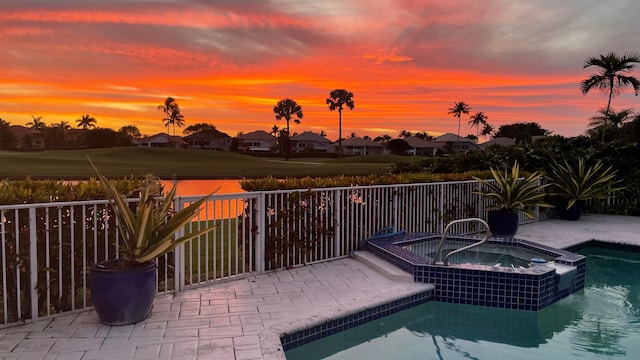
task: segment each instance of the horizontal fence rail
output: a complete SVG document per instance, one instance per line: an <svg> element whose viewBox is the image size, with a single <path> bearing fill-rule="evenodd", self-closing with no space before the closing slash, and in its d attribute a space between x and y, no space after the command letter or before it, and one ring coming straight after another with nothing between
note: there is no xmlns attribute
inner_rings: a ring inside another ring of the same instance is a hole
<svg viewBox="0 0 640 360"><path fill-rule="evenodd" d="M346 257L359 247L361 242L380 229L390 226L410 232L441 232L450 221L470 217L486 218L486 204L474 191L479 186L476 181L449 182L271 191L214 195L204 204L200 213L182 232L196 231L204 226L213 226L211 231L178 247L174 252L158 259L158 292L175 291L248 275ZM0 278L0 325L21 322L92 307L89 289L91 264L118 257L119 239L116 222L106 200L0 206L0 260L2 271ZM482 230L472 223L455 225L452 233L470 233ZM175 197L174 209L180 210L201 197ZM536 209L536 220L549 218L548 209ZM533 221L521 216L521 223Z"/></svg>

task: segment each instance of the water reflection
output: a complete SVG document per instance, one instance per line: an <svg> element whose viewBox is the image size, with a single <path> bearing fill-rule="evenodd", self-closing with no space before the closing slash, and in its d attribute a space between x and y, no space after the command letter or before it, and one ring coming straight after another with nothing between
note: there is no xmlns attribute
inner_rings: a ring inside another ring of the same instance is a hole
<svg viewBox="0 0 640 360"><path fill-rule="evenodd" d="M244 192L240 186L240 180L236 179L223 179L221 180L217 179L215 180L178 180L177 196L182 196L205 195L215 190L219 187L217 194L239 193ZM163 180L162 182L166 190L170 189L173 183L171 180Z"/></svg>

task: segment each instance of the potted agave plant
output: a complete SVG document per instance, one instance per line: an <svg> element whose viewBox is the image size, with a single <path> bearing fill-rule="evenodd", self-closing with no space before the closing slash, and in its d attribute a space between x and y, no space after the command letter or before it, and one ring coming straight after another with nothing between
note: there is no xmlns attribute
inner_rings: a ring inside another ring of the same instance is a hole
<svg viewBox="0 0 640 360"><path fill-rule="evenodd" d="M561 219L570 220L579 220L583 212L585 200L594 199L606 199L612 192L623 189L623 187L614 187L622 180L616 180L617 171L610 166L606 168L601 160L597 160L592 166L587 166L585 159L581 157L578 159L577 166L573 166L565 159L561 164L554 160L550 165L551 169L551 173L550 178L559 198L556 208Z"/></svg>
<svg viewBox="0 0 640 360"><path fill-rule="evenodd" d="M553 207L544 201L546 194L543 190L550 184L540 184L543 174L536 172L522 179L521 178L519 166L517 160L511 169L501 171L491 168L493 179L487 180L474 177L482 186L480 190L474 192L491 201L488 214L487 222L493 235L512 237L518 230L518 213L521 212L533 220L534 215L532 210L534 206L547 207Z"/></svg>
<svg viewBox="0 0 640 360"><path fill-rule="evenodd" d="M124 325L139 322L149 315L157 290L156 258L166 254L184 242L202 235L212 229L207 227L184 235L176 239L175 234L186 226L198 214L201 206L213 193L200 199L179 212L175 212L172 207L176 189L175 184L163 199L162 188L158 182L147 179L139 192L139 200L133 204L129 204L113 183L99 172L95 165L91 162L104 188L113 214L117 221L120 240L118 258L93 264L91 268L91 284L90 288L94 309L103 323L109 325Z"/></svg>

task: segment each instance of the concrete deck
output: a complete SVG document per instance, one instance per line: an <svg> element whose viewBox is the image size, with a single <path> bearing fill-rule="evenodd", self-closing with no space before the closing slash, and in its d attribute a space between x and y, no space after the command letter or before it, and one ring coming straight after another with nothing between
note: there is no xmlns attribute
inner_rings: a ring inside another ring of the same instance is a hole
<svg viewBox="0 0 640 360"><path fill-rule="evenodd" d="M224 359L249 360L254 359L283 360L284 356L279 341L281 333L343 316L356 311L424 291L429 285L393 281L353 258L340 260L266 274L175 294L164 294L157 296L152 313L147 320L134 325L114 327L102 325L93 311L86 311L8 328L0 329L0 359L75 359L80 360L103 359ZM629 244L640 245L640 218L603 215L586 215L578 222L551 220L521 226L516 236L558 248L562 248L594 239Z"/></svg>

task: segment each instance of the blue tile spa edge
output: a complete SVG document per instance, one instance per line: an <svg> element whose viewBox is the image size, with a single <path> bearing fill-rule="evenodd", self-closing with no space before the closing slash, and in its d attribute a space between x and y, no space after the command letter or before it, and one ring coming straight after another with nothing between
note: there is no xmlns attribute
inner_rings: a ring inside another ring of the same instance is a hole
<svg viewBox="0 0 640 360"><path fill-rule="evenodd" d="M415 254L407 249L408 245L424 242L440 242L441 235L429 233L412 233L396 232L373 237L365 241L366 249L414 276L414 281L435 284L434 300L446 302L524 310L537 311L583 288L586 271L586 259L582 255L517 238L490 238L489 244L518 247L551 257L556 264L575 266L577 271L569 287L560 289L556 269L550 266L535 266L523 269L472 264L431 265L432 259ZM469 243L478 241L480 237L473 235L457 235L447 238Z"/></svg>

